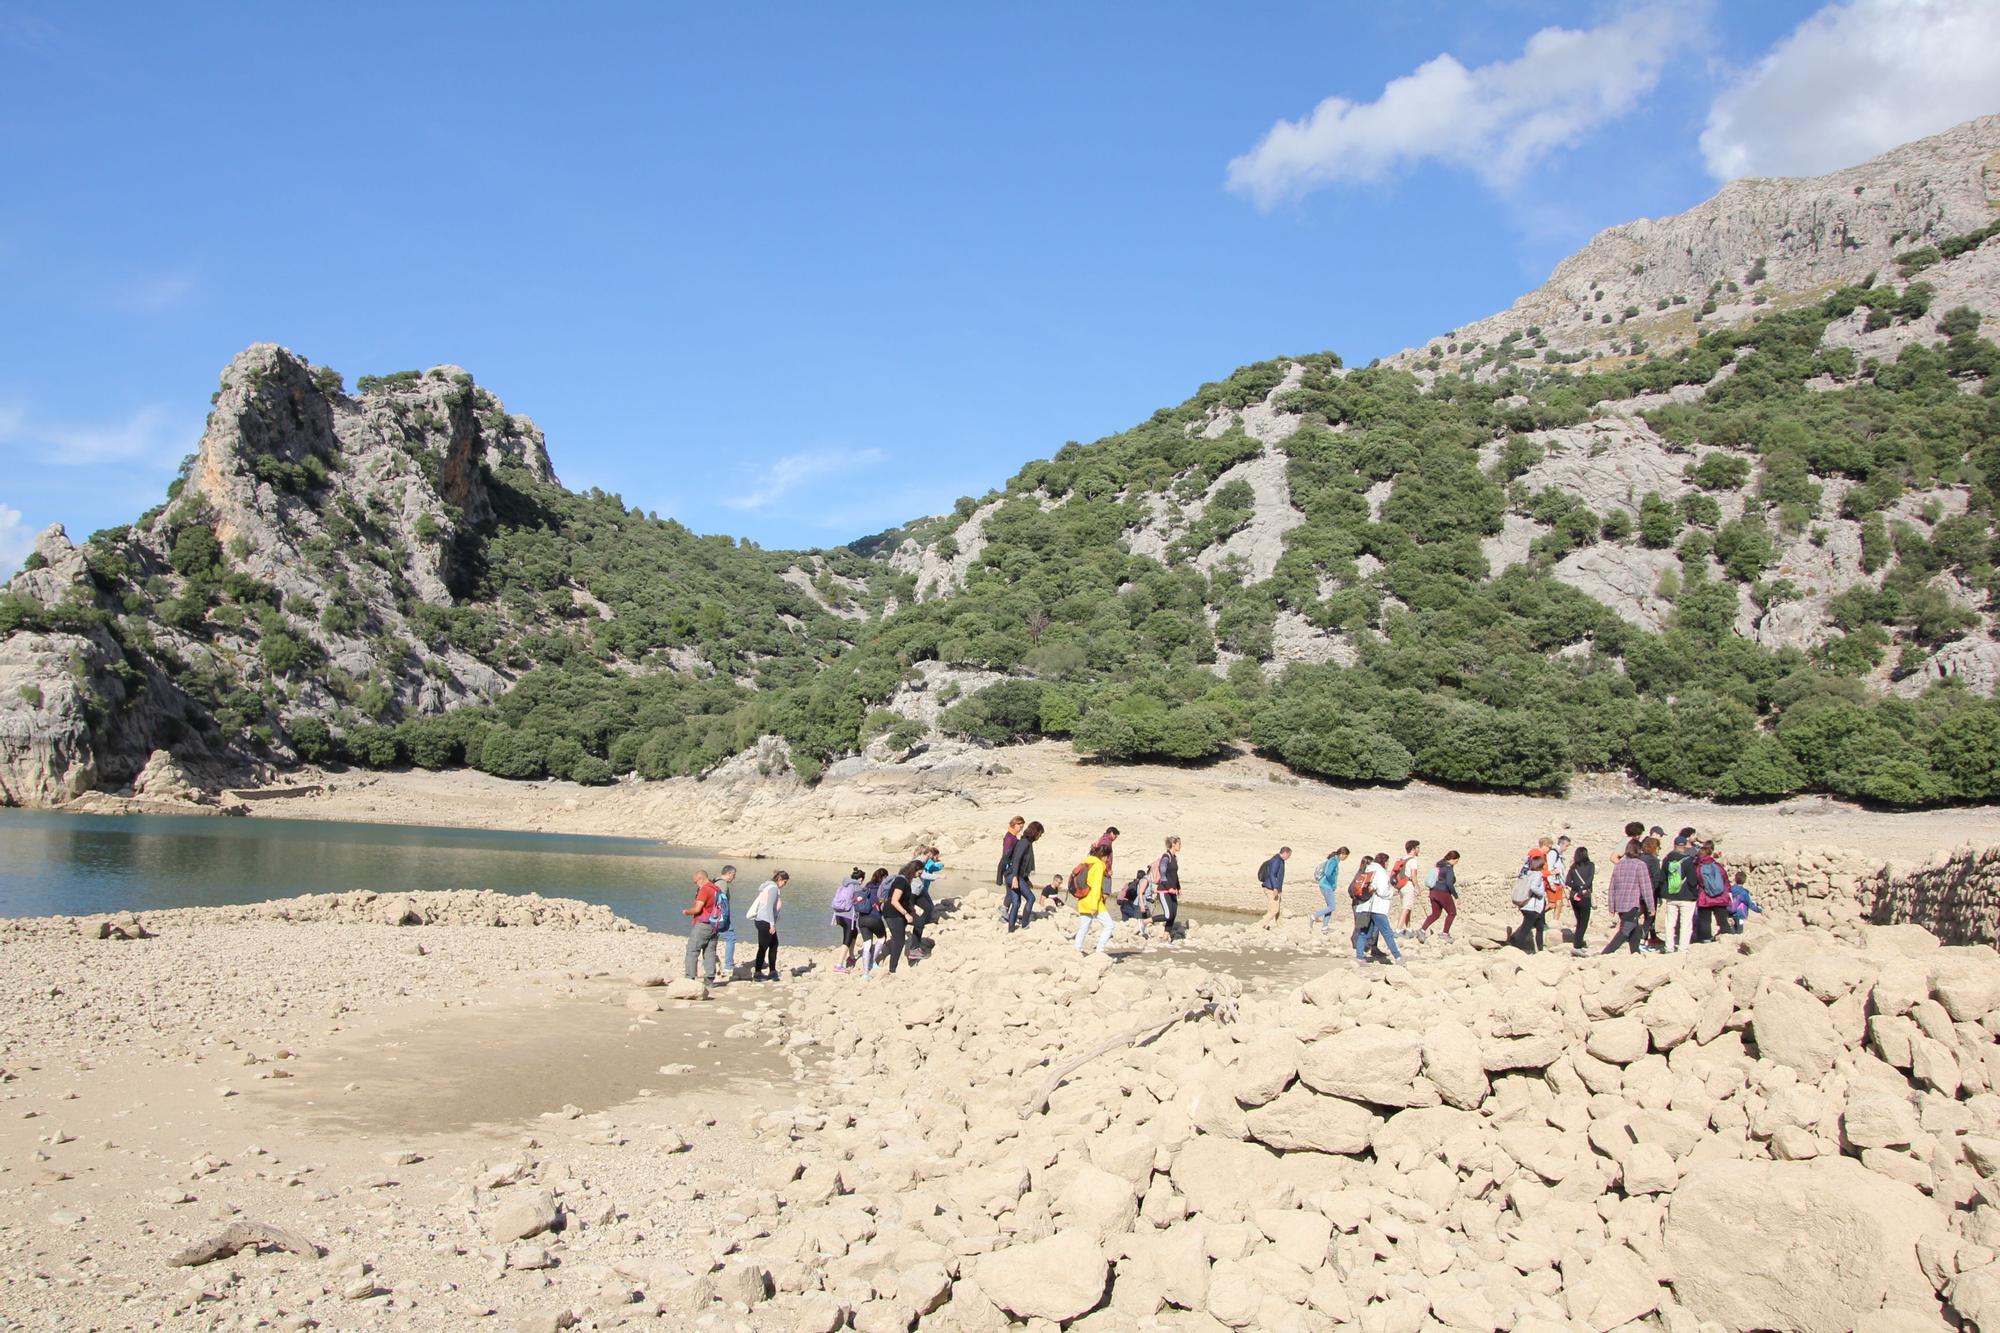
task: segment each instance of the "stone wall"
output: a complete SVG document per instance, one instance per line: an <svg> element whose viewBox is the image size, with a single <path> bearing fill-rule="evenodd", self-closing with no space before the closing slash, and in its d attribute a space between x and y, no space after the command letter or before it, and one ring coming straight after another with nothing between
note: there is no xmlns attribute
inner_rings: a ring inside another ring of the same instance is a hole
<svg viewBox="0 0 2000 1333"><path fill-rule="evenodd" d="M1904 873L1893 866L1885 866L1857 886L1861 909L1868 920L1877 924L1915 923L1922 926L1948 944L1996 944L1996 925L2000 925L2000 846L1981 849L1965 847L1936 862Z"/></svg>

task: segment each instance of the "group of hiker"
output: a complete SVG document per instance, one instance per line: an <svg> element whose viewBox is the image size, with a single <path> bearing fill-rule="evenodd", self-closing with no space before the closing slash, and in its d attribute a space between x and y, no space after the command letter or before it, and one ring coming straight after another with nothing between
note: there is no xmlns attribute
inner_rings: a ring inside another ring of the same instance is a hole
<svg viewBox="0 0 2000 1333"><path fill-rule="evenodd" d="M1602 952L1675 952L1741 931L1749 914L1764 910L1751 898L1743 870L1730 871L1716 855L1714 842L1691 827L1680 829L1664 852L1665 831L1636 820L1626 826L1623 848L1612 856L1607 899L1618 926ZM1036 851L1045 831L1042 823L1015 816L1007 824L994 877L1002 892L1001 919L1010 933L1030 927L1039 906L1046 915L1068 896L1078 916L1072 946L1086 953L1096 926L1095 952L1106 953L1121 921L1137 921L1142 938L1159 922L1168 945L1180 938L1180 837L1168 835L1162 852L1121 885L1112 870L1119 829L1106 827L1074 868L1038 885ZM1401 963L1399 940L1427 940L1434 924L1447 942L1458 914L1458 850L1430 862L1412 838L1398 857L1384 851L1363 856L1350 873L1351 851L1343 845L1326 855L1314 875L1324 905L1310 913L1309 926L1329 930L1343 904L1352 914L1351 944L1357 963ZM938 847L928 847L895 871L853 869L832 896L832 916L844 950L835 972L860 971L865 978L929 956L924 931L936 919L932 885L943 866ZM1548 923L1569 911L1571 951L1583 956L1594 907L1596 865L1587 847L1572 845L1572 838L1543 836L1529 849L1512 881L1511 900L1521 915L1507 942L1531 955L1546 947ZM713 880L698 870L686 954L686 977L713 981L733 973L735 936L729 896L737 871L726 865ZM789 874L781 869L762 885L748 912L758 934L753 980L778 980L778 924ZM1290 847L1282 847L1257 867L1257 882L1269 903L1258 924L1268 928L1280 921ZM1415 925L1416 911L1427 904L1429 912Z"/></svg>

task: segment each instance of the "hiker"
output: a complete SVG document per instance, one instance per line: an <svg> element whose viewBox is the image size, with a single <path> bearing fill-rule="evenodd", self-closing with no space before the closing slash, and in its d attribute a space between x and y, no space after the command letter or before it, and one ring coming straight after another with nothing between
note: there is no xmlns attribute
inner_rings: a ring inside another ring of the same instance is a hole
<svg viewBox="0 0 2000 1333"><path fill-rule="evenodd" d="M856 899L865 882L864 871L859 867L854 867L833 894L831 906L832 923L840 931L844 957L833 969L837 973L846 973L854 967L856 960L856 946L859 935L857 920Z"/></svg>
<svg viewBox="0 0 2000 1333"><path fill-rule="evenodd" d="M737 938L734 928L731 889L738 870L732 865L725 865L714 880L720 912L720 925L717 934L722 956L720 972L721 980L726 983L734 980L734 955Z"/></svg>
<svg viewBox="0 0 2000 1333"><path fill-rule="evenodd" d="M943 867L938 847L933 846L926 849L919 863L918 873L911 878L909 899L912 910L912 926L907 957L913 962L929 958L930 948L924 937L924 931L935 918L935 908L932 890L934 879Z"/></svg>
<svg viewBox="0 0 2000 1333"><path fill-rule="evenodd" d="M1700 942L1712 942L1724 932L1723 923L1731 912L1732 886L1727 869L1716 856L1713 840L1703 840L1696 851L1693 875L1696 892L1695 904L1697 913L1696 936Z"/></svg>
<svg viewBox="0 0 2000 1333"><path fill-rule="evenodd" d="M1051 914L1059 903L1065 886L1064 878L1059 874L1054 876L1041 890L1043 909L1045 914Z"/></svg>
<svg viewBox="0 0 2000 1333"><path fill-rule="evenodd" d="M1629 844L1644 837L1645 828L1642 821L1629 821L1624 827L1624 834L1625 844ZM1622 858L1623 852L1613 852L1612 861L1614 867Z"/></svg>
<svg viewBox="0 0 2000 1333"><path fill-rule="evenodd" d="M1512 893L1512 902L1521 911L1522 919L1510 938L1510 942L1530 956L1540 951L1545 945L1545 917L1550 888L1547 869L1547 852L1538 846L1529 853L1527 866L1517 878Z"/></svg>
<svg viewBox="0 0 2000 1333"><path fill-rule="evenodd" d="M1652 897L1648 904L1645 915L1646 946L1653 952L1663 952L1663 945L1656 927L1656 916L1665 875L1661 856L1662 834L1650 831L1639 845L1639 858L1647 868L1652 884Z"/></svg>
<svg viewBox="0 0 2000 1333"><path fill-rule="evenodd" d="M1110 911L1105 898L1105 884L1110 871L1111 847L1109 842L1101 840L1090 849L1083 863L1071 873L1069 891L1076 897L1079 923L1073 942L1078 953L1084 953L1086 937L1093 919L1101 924L1096 952L1106 953L1116 925L1114 914Z"/></svg>
<svg viewBox="0 0 2000 1333"><path fill-rule="evenodd" d="M1560 918L1567 899L1564 890L1570 859L1571 839L1566 835L1555 838L1546 858L1547 883L1549 888L1547 907L1547 918L1557 926L1558 939L1561 939Z"/></svg>
<svg viewBox="0 0 2000 1333"><path fill-rule="evenodd" d="M1591 860L1587 847L1578 846L1575 850L1564 884L1573 919L1571 934L1572 950L1575 955L1587 953L1585 938L1593 904L1592 895L1595 867Z"/></svg>
<svg viewBox="0 0 2000 1333"><path fill-rule="evenodd" d="M1347 886L1347 894L1354 913L1352 943L1358 955L1362 952L1364 936L1369 932L1372 915L1372 886L1371 869L1374 864L1374 857L1364 853L1358 868ZM1378 945L1374 951L1378 957L1382 955Z"/></svg>
<svg viewBox="0 0 2000 1333"><path fill-rule="evenodd" d="M882 916L888 933L887 960L888 971L893 975L904 957L907 937L918 921L918 909L915 903L915 882L921 875L923 860L911 860L887 882ZM914 954L911 961L918 961Z"/></svg>
<svg viewBox="0 0 2000 1333"><path fill-rule="evenodd" d="M1357 911L1357 917L1365 907L1367 920L1362 927L1356 945L1356 962L1364 963L1371 961L1402 963L1392 926L1392 915L1397 897L1387 853L1377 854L1364 864L1362 877L1369 896ZM1386 946L1389 957L1385 959L1377 950L1379 946Z"/></svg>
<svg viewBox="0 0 2000 1333"><path fill-rule="evenodd" d="M1401 910L1400 929L1407 939L1411 933L1416 896L1417 869L1421 844L1418 840L1412 839L1406 842L1404 855L1388 868L1392 885L1399 894Z"/></svg>
<svg viewBox="0 0 2000 1333"><path fill-rule="evenodd" d="M1258 882L1269 897L1269 907L1267 913L1258 921L1259 927L1267 929L1279 920L1284 879L1285 865L1291 854L1291 848L1282 846L1277 853L1261 864L1258 870Z"/></svg>
<svg viewBox="0 0 2000 1333"><path fill-rule="evenodd" d="M713 983L717 969L717 940L722 919L717 885L701 870L694 873L696 894L693 906L682 910L681 914L691 918L685 957L685 979L696 980L698 960L704 964L701 980Z"/></svg>
<svg viewBox="0 0 2000 1333"><path fill-rule="evenodd" d="M779 869L762 885L749 910L748 914L755 927L758 943L753 965L753 980L775 981L779 979L777 960L779 918L782 906L782 891L789 881L789 872Z"/></svg>
<svg viewBox="0 0 2000 1333"><path fill-rule="evenodd" d="M1750 912L1762 913L1764 909L1753 900L1747 887L1745 871L1738 869L1734 874L1731 892L1730 920L1732 933L1741 934Z"/></svg>
<svg viewBox="0 0 2000 1333"><path fill-rule="evenodd" d="M1613 868L1609 888L1609 908L1619 916L1619 927L1602 953L1611 954L1624 944L1634 953L1654 952L1645 939L1645 921L1654 903L1653 875L1644 858L1643 845L1636 837L1628 840L1623 854Z"/></svg>
<svg viewBox="0 0 2000 1333"><path fill-rule="evenodd" d="M1181 889L1179 874L1178 855L1181 845L1181 837L1170 835L1165 839L1164 852L1154 865L1154 879L1163 922L1165 942L1171 944L1175 941L1178 919L1178 900Z"/></svg>
<svg viewBox="0 0 2000 1333"><path fill-rule="evenodd" d="M1418 930L1419 938L1427 938L1430 927L1442 915L1445 921L1439 937L1449 942L1457 910L1456 869L1461 854L1456 850L1451 850L1424 875L1431 911Z"/></svg>
<svg viewBox="0 0 2000 1333"><path fill-rule="evenodd" d="M884 913L886 906L884 885L889 873L886 868L877 868L855 895L855 908L857 928L864 942L862 950L864 981L872 979L887 935Z"/></svg>
<svg viewBox="0 0 2000 1333"><path fill-rule="evenodd" d="M1010 818L1004 835L1000 857L996 872L996 885L1005 890L1008 886L1008 872L1014 851L1026 822L1023 816L1016 815Z"/></svg>
<svg viewBox="0 0 2000 1333"><path fill-rule="evenodd" d="M1320 927L1330 930L1340 888L1340 873L1343 861L1350 852L1343 846L1329 853L1317 870L1316 882L1324 900L1324 908L1313 911L1309 917L1309 927Z"/></svg>
<svg viewBox="0 0 2000 1333"><path fill-rule="evenodd" d="M1675 840L1671 851L1662 862L1657 889L1664 913L1664 928L1661 933L1668 952L1680 952L1692 942L1697 910L1697 896L1695 879L1696 857L1684 830Z"/></svg>
<svg viewBox="0 0 2000 1333"><path fill-rule="evenodd" d="M1006 889L1003 916L1009 932L1028 926L1033 920L1035 897L1033 877L1035 869L1035 845L1044 833L1043 825L1037 821L1028 823L1012 843L1007 863L1003 867L1003 880Z"/></svg>
<svg viewBox="0 0 2000 1333"><path fill-rule="evenodd" d="M1152 866L1143 866L1138 873L1118 894L1117 903L1118 916L1121 921L1139 920L1140 924L1141 939L1148 935L1154 896L1151 880Z"/></svg>

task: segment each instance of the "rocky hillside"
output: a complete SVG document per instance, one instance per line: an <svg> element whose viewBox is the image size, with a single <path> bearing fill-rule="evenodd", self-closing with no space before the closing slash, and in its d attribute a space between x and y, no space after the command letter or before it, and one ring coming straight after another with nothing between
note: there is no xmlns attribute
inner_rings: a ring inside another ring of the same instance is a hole
<svg viewBox="0 0 2000 1333"><path fill-rule="evenodd" d="M1902 258L1991 225L2000 202L2000 116L1987 116L1824 177L1787 179L1745 178L1731 182L1709 201L1674 217L1636 221L1607 229L1558 267L1547 283L1518 299L1508 310L1462 327L1388 359L1396 367L1494 375L1514 366L1610 363L1688 346L1706 329L1737 325L1849 284L1897 273ZM1975 282L1940 289L1941 309L1974 299L1973 285L1992 297L1992 273L1987 269Z"/></svg>
<svg viewBox="0 0 2000 1333"><path fill-rule="evenodd" d="M1123 433L1027 465L1000 490L838 551L774 554L683 529L556 483L540 433L451 366L363 380L350 396L336 376L276 347L253 347L226 370L206 435L166 507L78 547L52 532L0 604L0 800L48 802L131 781L159 748L199 774L332 759L598 781L789 764L810 779L847 755L894 758L940 732L990 743L1053 735L1104 759L1203 760L1246 742L1320 778L1557 792L1582 770L1628 770L1657 787L1744 799L1820 790L1903 806L2000 795L1995 493L2000 490L2000 243L1991 170L2000 118L1989 118L1816 182L1740 182L1689 214L1600 236L1553 280L1685 322L1687 338L1602 321L1596 297L1513 337L1529 297L1473 342L1354 371L1329 352L1255 363ZM1617 354L1590 341L1619 327Z"/></svg>
<svg viewBox="0 0 2000 1333"><path fill-rule="evenodd" d="M393 731L548 683L534 672L583 657L630 682L659 678L697 720L811 665L856 611L828 600L787 556L771 556L628 510L617 496L566 492L555 478L541 432L452 365L364 379L350 395L338 375L268 343L247 349L224 370L202 440L163 504L128 527L98 533L78 546L58 527L45 532L0 605L0 803L53 803L94 787L130 784L154 750L169 750L198 773L223 774L306 759L408 760L436 767L479 759L487 736L455 726ZM550 770L545 749L526 756L503 734L493 761L523 777ZM755 734L689 737L678 740L716 759ZM556 756L563 776L575 775L581 752ZM625 711L664 702L648 695L624 700ZM819 556L819 583L839 577Z"/></svg>

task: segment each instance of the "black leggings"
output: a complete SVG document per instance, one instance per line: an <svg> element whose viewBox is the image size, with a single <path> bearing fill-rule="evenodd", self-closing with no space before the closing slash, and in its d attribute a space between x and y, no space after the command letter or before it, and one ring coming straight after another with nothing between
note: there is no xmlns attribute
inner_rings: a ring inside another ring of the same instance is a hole
<svg viewBox="0 0 2000 1333"><path fill-rule="evenodd" d="M1586 902L1572 904L1573 917L1572 944L1574 948L1585 948L1585 938L1593 904Z"/></svg>
<svg viewBox="0 0 2000 1333"><path fill-rule="evenodd" d="M891 973L896 972L905 948L905 937L910 925L901 913L892 911L885 914L883 919L887 929L889 941L888 968Z"/></svg>
<svg viewBox="0 0 2000 1333"><path fill-rule="evenodd" d="M1615 952L1622 944L1628 945L1631 952L1638 953L1645 941L1646 934L1645 915L1641 909L1635 908L1620 914L1620 927L1602 952L1608 954Z"/></svg>
<svg viewBox="0 0 2000 1333"><path fill-rule="evenodd" d="M1522 919L1515 933L1513 942L1525 952L1532 954L1540 951L1544 946L1545 914L1541 912L1532 912L1523 910Z"/></svg>
<svg viewBox="0 0 2000 1333"><path fill-rule="evenodd" d="M769 923L759 920L754 923L758 938L758 943L753 968L753 976L768 975L775 978L777 974L778 937L774 926Z"/></svg>
<svg viewBox="0 0 2000 1333"><path fill-rule="evenodd" d="M1156 899L1166 937L1173 939L1178 917L1178 891L1169 893L1165 892L1158 894Z"/></svg>
<svg viewBox="0 0 2000 1333"><path fill-rule="evenodd" d="M929 893L912 895L909 904L913 920L911 924L910 947L912 951L919 951L926 947L923 935L924 930L934 917L934 911Z"/></svg>

